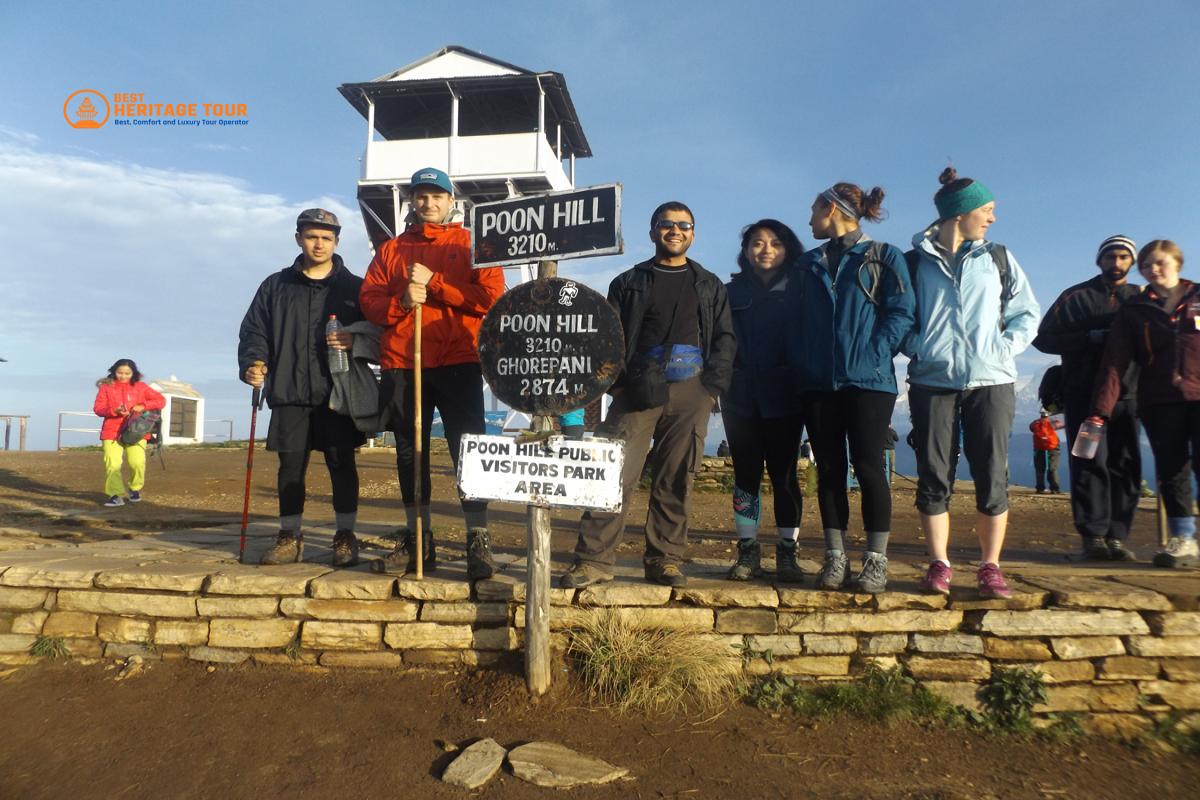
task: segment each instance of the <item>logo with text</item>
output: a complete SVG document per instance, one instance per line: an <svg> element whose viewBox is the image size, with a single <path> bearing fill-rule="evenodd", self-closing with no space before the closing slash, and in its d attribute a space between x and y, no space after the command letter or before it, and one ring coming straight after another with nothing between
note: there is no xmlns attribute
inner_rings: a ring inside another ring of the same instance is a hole
<svg viewBox="0 0 1200 800"><path fill-rule="evenodd" d="M69 95L63 106L64 117L71 128L102 128L111 118L113 126L166 129L190 128L194 129L244 127L249 125L248 104L243 102L199 102L188 100L150 98L143 92L113 92L107 96L93 89L81 89Z"/></svg>

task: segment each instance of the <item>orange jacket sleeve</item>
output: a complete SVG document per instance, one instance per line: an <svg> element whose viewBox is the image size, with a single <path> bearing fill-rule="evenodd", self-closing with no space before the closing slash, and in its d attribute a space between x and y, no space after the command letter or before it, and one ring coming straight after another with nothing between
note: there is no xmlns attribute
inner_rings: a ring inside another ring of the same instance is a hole
<svg viewBox="0 0 1200 800"><path fill-rule="evenodd" d="M408 281L407 270L395 257L393 242L388 242L378 249L367 271L360 289L359 303L366 319L378 325L389 326L396 324L409 314L410 310L404 308L401 302L404 288Z"/></svg>
<svg viewBox="0 0 1200 800"><path fill-rule="evenodd" d="M505 291L503 269L496 267L486 267L471 270L469 283L464 284L448 279L444 273L435 272L428 286L429 293L446 305L457 308L466 313L483 317Z"/></svg>

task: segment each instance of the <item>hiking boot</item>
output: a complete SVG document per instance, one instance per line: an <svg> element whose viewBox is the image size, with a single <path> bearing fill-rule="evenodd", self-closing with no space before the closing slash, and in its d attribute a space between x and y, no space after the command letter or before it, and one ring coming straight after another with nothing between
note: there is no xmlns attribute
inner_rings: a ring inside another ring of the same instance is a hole
<svg viewBox="0 0 1200 800"><path fill-rule="evenodd" d="M139 491L130 490L127 497L128 502L135 503L139 503L142 499L141 495Z"/></svg>
<svg viewBox="0 0 1200 800"><path fill-rule="evenodd" d="M931 562L925 575L921 580L919 585L922 592L928 594L949 595L952 576L952 569L940 561L936 560Z"/></svg>
<svg viewBox="0 0 1200 800"><path fill-rule="evenodd" d="M1170 538L1167 547L1155 555L1153 561L1154 566L1172 568L1194 564L1200 561L1200 550L1195 539L1176 536Z"/></svg>
<svg viewBox="0 0 1200 800"><path fill-rule="evenodd" d="M1081 555L1084 560L1099 561L1106 561L1110 559L1110 551L1103 538L1099 537L1084 536L1082 542L1082 551Z"/></svg>
<svg viewBox="0 0 1200 800"><path fill-rule="evenodd" d="M646 580L663 585L678 588L686 587L687 579L677 563L670 561L655 561L645 564L644 572Z"/></svg>
<svg viewBox="0 0 1200 800"><path fill-rule="evenodd" d="M1135 552L1128 548L1125 544L1123 540L1109 537L1104 540L1107 547L1110 560L1125 562L1133 562L1137 560Z"/></svg>
<svg viewBox="0 0 1200 800"><path fill-rule="evenodd" d="M470 580L479 580L491 578L495 572L495 564L490 548L490 537L487 528L469 529L466 535L467 565L467 575Z"/></svg>
<svg viewBox="0 0 1200 800"><path fill-rule="evenodd" d="M568 589L583 588L589 586L613 581L613 575L610 571L606 571L596 564L576 559L566 572L561 575L558 581L558 587Z"/></svg>
<svg viewBox="0 0 1200 800"><path fill-rule="evenodd" d="M797 562L798 543L793 540L781 539L777 545L776 554L776 578L778 582L797 583L803 582L804 574Z"/></svg>
<svg viewBox="0 0 1200 800"><path fill-rule="evenodd" d="M990 563L982 563L977 572L977 580L980 596L984 599L1006 599L1012 597L1012 592L1006 582L998 565Z"/></svg>
<svg viewBox="0 0 1200 800"><path fill-rule="evenodd" d="M301 562L303 551L302 533L280 530L277 535L276 543L261 557L260 564L265 565L274 565Z"/></svg>
<svg viewBox="0 0 1200 800"><path fill-rule="evenodd" d="M849 561L843 551L826 550L824 561L817 575L816 584L818 588L826 590L837 590L848 586L850 579Z"/></svg>
<svg viewBox="0 0 1200 800"><path fill-rule="evenodd" d="M864 554L861 572L854 580L855 589L860 592L872 594L882 593L886 590L887 578L887 567L888 559L883 554L868 551Z"/></svg>
<svg viewBox="0 0 1200 800"><path fill-rule="evenodd" d="M737 546L737 560L727 574L727 579L735 581L745 581L753 577L758 577L762 576L761 561L761 546L757 539L744 538L739 540Z"/></svg>
<svg viewBox="0 0 1200 800"><path fill-rule="evenodd" d="M333 552L332 563L333 567L345 567L354 566L359 563L359 544L352 530L337 530L334 536L332 547Z"/></svg>
<svg viewBox="0 0 1200 800"><path fill-rule="evenodd" d="M372 562L372 570L376 572L405 574L416 572L417 563L416 548L416 533L408 528L402 528L397 531L399 542L392 552L382 558ZM436 571L437 564L435 547L431 533L423 530L422 539L423 573Z"/></svg>
<svg viewBox="0 0 1200 800"><path fill-rule="evenodd" d="M125 500L116 494L108 498L102 505L106 507L119 507L125 505Z"/></svg>

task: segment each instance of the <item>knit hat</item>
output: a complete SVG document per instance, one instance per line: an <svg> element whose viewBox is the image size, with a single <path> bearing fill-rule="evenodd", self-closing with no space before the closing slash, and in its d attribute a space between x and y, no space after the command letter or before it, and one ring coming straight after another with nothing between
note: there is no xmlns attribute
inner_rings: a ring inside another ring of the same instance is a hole
<svg viewBox="0 0 1200 800"><path fill-rule="evenodd" d="M1105 252L1112 249L1124 249L1128 251L1132 258L1136 261L1137 257L1137 247L1135 242L1129 237L1122 235L1114 235L1105 239L1100 245L1097 251L1095 260L1097 265L1099 265L1100 259Z"/></svg>
<svg viewBox="0 0 1200 800"><path fill-rule="evenodd" d="M973 180L968 184L955 191L939 196L935 196L935 203L939 216L940 221L968 213L994 200L993 194L979 181Z"/></svg>

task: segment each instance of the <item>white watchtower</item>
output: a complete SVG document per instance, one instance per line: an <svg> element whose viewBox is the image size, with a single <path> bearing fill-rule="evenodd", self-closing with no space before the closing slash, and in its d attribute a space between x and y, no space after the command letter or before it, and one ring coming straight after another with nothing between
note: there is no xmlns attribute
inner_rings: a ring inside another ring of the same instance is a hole
<svg viewBox="0 0 1200 800"><path fill-rule="evenodd" d="M357 197L371 241L376 245L402 232L408 211L407 186L414 171L430 166L443 169L455 184L459 206L467 213L470 205L524 194L574 189L575 160L592 155L562 74L555 72L533 72L459 46L449 46L369 82L342 84L338 90L367 119L367 142Z"/></svg>

